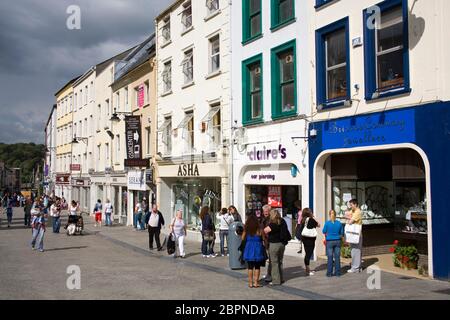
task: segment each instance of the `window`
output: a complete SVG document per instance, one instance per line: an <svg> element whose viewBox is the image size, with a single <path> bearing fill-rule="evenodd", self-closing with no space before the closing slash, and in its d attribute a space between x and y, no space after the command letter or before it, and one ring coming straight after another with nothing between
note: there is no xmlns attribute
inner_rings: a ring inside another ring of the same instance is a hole
<svg viewBox="0 0 450 320"><path fill-rule="evenodd" d="M202 125L202 132L205 125L206 127L207 133L210 137L210 146L212 150L215 150L219 145L221 141L221 120L220 103L211 105L209 112L201 121Z"/></svg>
<svg viewBox="0 0 450 320"><path fill-rule="evenodd" d="M345 18L321 29L317 30L316 35L317 49L316 58L317 72L316 76L317 80L317 104L324 108L342 106L345 100L350 99L350 71L349 48L350 48L349 39L348 18Z"/></svg>
<svg viewBox="0 0 450 320"><path fill-rule="evenodd" d="M72 112L73 108L73 97L71 94L70 99L70 106L69 109L70 107L70 112Z"/></svg>
<svg viewBox="0 0 450 320"><path fill-rule="evenodd" d="M77 97L78 99L77 93L75 93L74 98L74 110L76 110L77 106Z"/></svg>
<svg viewBox="0 0 450 320"><path fill-rule="evenodd" d="M334 1L336 0L316 0L316 3L315 8L317 9L325 5Z"/></svg>
<svg viewBox="0 0 450 320"><path fill-rule="evenodd" d="M89 89L90 95L90 101L93 101L94 99L94 85L93 81L91 81L90 86L90 91Z"/></svg>
<svg viewBox="0 0 450 320"><path fill-rule="evenodd" d="M163 21L163 25L161 31L163 39L164 39L163 44L169 42L171 39L171 31L170 20L170 16L167 16Z"/></svg>
<svg viewBox="0 0 450 320"><path fill-rule="evenodd" d="M214 13L219 10L219 0L206 0L206 5L208 12L208 16L213 14Z"/></svg>
<svg viewBox="0 0 450 320"><path fill-rule="evenodd" d="M162 132L162 141L164 145L164 154L169 155L171 154L172 150L172 119L169 115L169 117L165 117L165 119L161 126L159 127L158 132Z"/></svg>
<svg viewBox="0 0 450 320"><path fill-rule="evenodd" d="M182 66L184 77L184 84L188 84L192 82L193 82L193 50L191 49L184 53L184 58L182 62Z"/></svg>
<svg viewBox="0 0 450 320"><path fill-rule="evenodd" d="M120 110L120 92L117 92L115 96L116 98L116 106L117 110Z"/></svg>
<svg viewBox="0 0 450 320"><path fill-rule="evenodd" d="M126 91L124 92L125 98L125 106L126 110L128 110L129 104L128 88L127 86L124 90Z"/></svg>
<svg viewBox="0 0 450 320"><path fill-rule="evenodd" d="M183 31L186 31L192 27L192 8L191 1L187 1L187 2L183 4L182 18L181 19L183 26Z"/></svg>
<svg viewBox="0 0 450 320"><path fill-rule="evenodd" d="M243 8L242 13L243 11L243 44L261 35L262 29L262 9L261 0L242 0Z"/></svg>
<svg viewBox="0 0 450 320"><path fill-rule="evenodd" d="M295 16L295 5L294 0L271 0L272 4L271 29L274 29L289 22L294 20Z"/></svg>
<svg viewBox="0 0 450 320"><path fill-rule="evenodd" d="M149 81L145 81L144 84L145 90L144 94L145 98L144 98L146 106L148 104L149 104L150 99L149 94L150 94L149 91Z"/></svg>
<svg viewBox="0 0 450 320"><path fill-rule="evenodd" d="M106 108L107 116L111 115L110 114L110 102L108 98L105 102L106 104Z"/></svg>
<svg viewBox="0 0 450 320"><path fill-rule="evenodd" d="M83 130L84 129L83 133L83 137L87 137L88 130L87 119L86 117L84 120Z"/></svg>
<svg viewBox="0 0 450 320"><path fill-rule="evenodd" d="M84 100L83 92L82 88L80 91L79 104L78 108L81 108L83 104L83 98Z"/></svg>
<svg viewBox="0 0 450 320"><path fill-rule="evenodd" d="M171 69L171 61L164 63L164 69L162 75L163 81L164 93L170 92L172 88Z"/></svg>
<svg viewBox="0 0 450 320"><path fill-rule="evenodd" d="M83 124L81 119L79 122L79 128L78 126L79 132L77 135L79 137L83 137Z"/></svg>
<svg viewBox="0 0 450 320"><path fill-rule="evenodd" d="M105 158L108 162L110 158L109 147L109 143L106 143L105 146Z"/></svg>
<svg viewBox="0 0 450 320"><path fill-rule="evenodd" d="M407 0L390 0L382 2L378 5L381 11L381 16L379 21L375 21L375 28L370 28L372 14L369 9L364 11L365 29L365 35L366 99L368 100L410 92L409 65L408 16Z"/></svg>
<svg viewBox="0 0 450 320"><path fill-rule="evenodd" d="M262 60L262 55L260 54L243 62L242 65L243 101L243 125L262 121L263 117L263 83Z"/></svg>
<svg viewBox="0 0 450 320"><path fill-rule="evenodd" d="M219 35L217 35L209 40L210 44L210 64L209 73L213 73L219 71L220 69L220 40Z"/></svg>
<svg viewBox="0 0 450 320"><path fill-rule="evenodd" d="M193 153L194 149L194 116L193 111L185 112L185 116L177 128L177 129L182 131L182 136L183 138L186 142L186 152L189 153Z"/></svg>
<svg viewBox="0 0 450 320"><path fill-rule="evenodd" d="M94 134L94 124L93 115L90 115L89 122L89 132L90 136L93 136Z"/></svg>
<svg viewBox="0 0 450 320"><path fill-rule="evenodd" d="M287 116L295 115L297 111L296 102L296 42L293 40L272 50L272 118L275 119Z"/></svg>
<svg viewBox="0 0 450 320"><path fill-rule="evenodd" d="M147 127L146 129L145 127L146 139L146 154L149 155L151 154L151 127Z"/></svg>

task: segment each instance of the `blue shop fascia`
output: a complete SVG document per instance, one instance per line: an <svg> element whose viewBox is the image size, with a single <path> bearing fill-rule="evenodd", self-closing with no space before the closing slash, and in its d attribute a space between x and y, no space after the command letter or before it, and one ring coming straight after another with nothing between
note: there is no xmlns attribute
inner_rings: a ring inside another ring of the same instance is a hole
<svg viewBox="0 0 450 320"><path fill-rule="evenodd" d="M420 258L417 266L432 278L446 280L450 280L450 219L448 195L450 191L450 102L438 102L418 106L310 123L310 130L316 129L318 136L309 140L309 160L310 202L317 216L325 222L328 211L332 209L336 211L338 217L344 221L344 215L349 199L357 198L363 213L363 255L368 256L390 254L389 249L395 240L405 245L412 244L418 248Z"/></svg>

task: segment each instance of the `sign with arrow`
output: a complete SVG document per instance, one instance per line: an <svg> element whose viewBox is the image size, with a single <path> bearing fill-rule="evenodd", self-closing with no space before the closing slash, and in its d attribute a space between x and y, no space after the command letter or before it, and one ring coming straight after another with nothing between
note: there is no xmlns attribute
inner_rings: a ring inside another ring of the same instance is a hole
<svg viewBox="0 0 450 320"><path fill-rule="evenodd" d="M141 127L140 116L126 116L125 119L126 141L127 159L130 160L142 159L141 134Z"/></svg>

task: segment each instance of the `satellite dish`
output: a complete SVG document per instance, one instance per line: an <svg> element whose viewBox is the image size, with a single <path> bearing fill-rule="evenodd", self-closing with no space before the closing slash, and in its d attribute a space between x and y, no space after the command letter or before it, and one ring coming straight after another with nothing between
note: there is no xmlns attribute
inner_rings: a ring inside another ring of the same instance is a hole
<svg viewBox="0 0 450 320"><path fill-rule="evenodd" d="M236 145L239 152L244 152L246 149L248 143L247 140L247 129L243 127L239 128L238 128L234 131L233 140Z"/></svg>

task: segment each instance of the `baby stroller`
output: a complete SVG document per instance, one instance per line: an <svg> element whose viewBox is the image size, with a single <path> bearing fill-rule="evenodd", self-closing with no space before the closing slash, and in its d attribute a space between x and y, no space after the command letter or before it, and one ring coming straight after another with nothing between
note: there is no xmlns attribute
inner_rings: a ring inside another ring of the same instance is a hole
<svg viewBox="0 0 450 320"><path fill-rule="evenodd" d="M72 215L70 216L69 216L67 225L65 226L66 232L68 236L73 235L82 235L82 234L84 227L84 222L82 216L76 216Z"/></svg>

